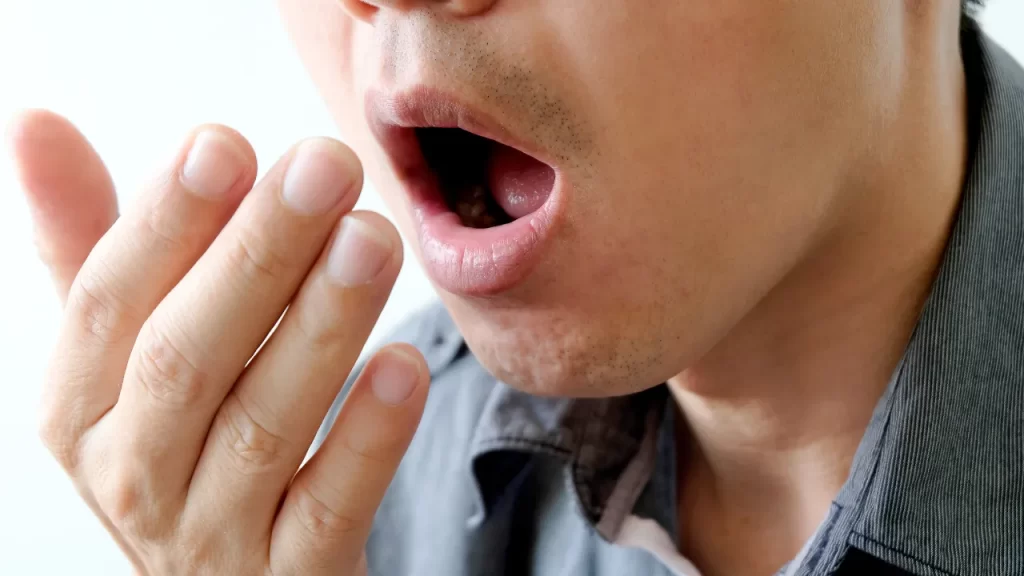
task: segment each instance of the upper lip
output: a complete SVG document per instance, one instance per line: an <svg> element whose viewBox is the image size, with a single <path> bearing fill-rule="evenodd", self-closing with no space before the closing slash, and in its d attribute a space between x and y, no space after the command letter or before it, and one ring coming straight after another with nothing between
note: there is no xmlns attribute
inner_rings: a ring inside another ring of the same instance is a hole
<svg viewBox="0 0 1024 576"><path fill-rule="evenodd" d="M554 167L545 157L544 151L515 137L508 128L492 116L452 94L424 86L416 86L405 90L393 92L369 91L365 99L365 113L371 131L384 150L392 167L400 179L406 180L425 177L429 171L414 132L415 128L458 128L482 137L516 149Z"/></svg>

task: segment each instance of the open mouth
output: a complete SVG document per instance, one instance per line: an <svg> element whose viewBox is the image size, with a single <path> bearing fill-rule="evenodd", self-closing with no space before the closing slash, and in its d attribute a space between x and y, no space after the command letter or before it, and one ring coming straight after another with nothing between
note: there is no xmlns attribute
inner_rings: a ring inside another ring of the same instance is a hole
<svg viewBox="0 0 1024 576"><path fill-rule="evenodd" d="M523 281L542 260L561 223L571 186L556 165L546 161L553 155L535 142L521 138L505 124L449 94L424 86L414 86L395 92L367 91L366 115L370 129L381 146L403 192L414 223L423 264L436 285L451 293L475 296L499 294ZM529 128L518 133L529 134Z"/></svg>
<svg viewBox="0 0 1024 576"><path fill-rule="evenodd" d="M459 128L416 128L415 133L424 161L435 179L446 206L457 215L464 226L474 228L489 228L508 223L531 214L540 208L549 197L554 186L555 173L552 167L516 149Z"/></svg>

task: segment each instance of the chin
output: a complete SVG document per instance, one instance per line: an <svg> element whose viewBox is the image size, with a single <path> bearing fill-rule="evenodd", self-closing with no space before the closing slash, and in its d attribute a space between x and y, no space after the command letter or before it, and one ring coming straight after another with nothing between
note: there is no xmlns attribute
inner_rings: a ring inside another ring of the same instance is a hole
<svg viewBox="0 0 1024 576"><path fill-rule="evenodd" d="M659 338L646 329L630 337L620 322L607 318L586 320L549 310L537 311L520 308L489 311L457 301L446 302L470 349L481 365L500 381L528 394L555 397L603 397L625 395L658 385L679 371L668 362Z"/></svg>

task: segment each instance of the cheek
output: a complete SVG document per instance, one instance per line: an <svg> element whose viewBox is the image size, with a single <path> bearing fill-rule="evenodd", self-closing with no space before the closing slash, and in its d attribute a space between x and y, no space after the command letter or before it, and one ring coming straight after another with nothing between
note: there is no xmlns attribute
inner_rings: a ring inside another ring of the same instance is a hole
<svg viewBox="0 0 1024 576"><path fill-rule="evenodd" d="M364 27L348 16L338 0L279 0L278 4L284 24L300 58L322 98L326 102L343 133L348 137L348 133L358 129L362 121L362 108L356 87L359 28Z"/></svg>

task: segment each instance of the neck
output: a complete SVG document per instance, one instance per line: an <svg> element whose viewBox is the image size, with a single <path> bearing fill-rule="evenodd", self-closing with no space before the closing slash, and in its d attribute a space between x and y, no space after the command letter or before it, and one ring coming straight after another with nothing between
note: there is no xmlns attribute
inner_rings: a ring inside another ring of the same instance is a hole
<svg viewBox="0 0 1024 576"><path fill-rule="evenodd" d="M707 356L668 382L685 423L679 431L681 548L708 574L770 573L795 556L817 527L849 473L855 450L908 342L939 265L958 204L968 157L966 98L957 29L949 12L907 15L889 65L900 71L901 82L885 119L867 119L880 126L873 138L880 144L849 171L857 177L843 179L844 205L837 208L835 223L807 255Z"/></svg>

